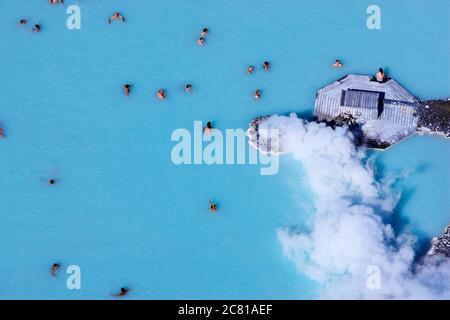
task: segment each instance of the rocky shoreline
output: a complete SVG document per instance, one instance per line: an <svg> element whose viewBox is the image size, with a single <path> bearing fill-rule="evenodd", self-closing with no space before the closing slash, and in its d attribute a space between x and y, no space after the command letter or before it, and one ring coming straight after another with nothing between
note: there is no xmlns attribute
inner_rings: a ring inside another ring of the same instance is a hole
<svg viewBox="0 0 450 320"><path fill-rule="evenodd" d="M446 257L450 257L450 225L448 225L445 230L443 235L441 237L433 238L432 242L432 246L429 253L431 255L442 255Z"/></svg>
<svg viewBox="0 0 450 320"><path fill-rule="evenodd" d="M418 123L418 131L428 133L434 133L442 135L450 139L450 98L445 100L435 100L421 101L418 108L417 113L419 118Z"/></svg>

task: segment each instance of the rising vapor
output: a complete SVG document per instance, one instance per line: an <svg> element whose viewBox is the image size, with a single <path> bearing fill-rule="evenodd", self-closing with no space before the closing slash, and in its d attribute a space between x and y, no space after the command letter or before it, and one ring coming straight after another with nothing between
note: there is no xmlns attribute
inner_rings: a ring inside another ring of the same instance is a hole
<svg viewBox="0 0 450 320"><path fill-rule="evenodd" d="M300 232L298 226L278 230L278 238L282 245L285 255L294 262L300 272L321 283L321 299L450 299L450 259L438 256L417 257L416 252L417 238L407 231L397 235L391 225L386 222L393 212L399 197L390 187L389 183L375 180L373 160L368 159L364 149L355 147L351 133L345 128L340 127L333 129L324 125L303 120L293 114L288 117L284 116L271 116L258 122L258 132L264 132L276 128L281 133L278 141L266 141L264 134L258 134L258 142L260 146L290 154L301 163L306 173L306 177L315 199L315 213L307 232ZM380 288L375 289L368 286L368 272L373 266L380 271Z"/></svg>

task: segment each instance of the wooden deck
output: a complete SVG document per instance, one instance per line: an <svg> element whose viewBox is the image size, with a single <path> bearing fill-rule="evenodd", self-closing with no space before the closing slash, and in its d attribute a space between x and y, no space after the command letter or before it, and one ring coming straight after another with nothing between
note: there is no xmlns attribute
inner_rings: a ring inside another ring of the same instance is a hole
<svg viewBox="0 0 450 320"><path fill-rule="evenodd" d="M416 113L417 103L417 99L398 84L395 80L391 79L383 83L372 81L370 76L358 75L349 75L327 86L317 92L314 110L314 116L320 121L328 121L342 113L349 113L353 115L361 126L367 140L375 141L379 141L381 145L389 145L397 142L416 132L418 120Z"/></svg>

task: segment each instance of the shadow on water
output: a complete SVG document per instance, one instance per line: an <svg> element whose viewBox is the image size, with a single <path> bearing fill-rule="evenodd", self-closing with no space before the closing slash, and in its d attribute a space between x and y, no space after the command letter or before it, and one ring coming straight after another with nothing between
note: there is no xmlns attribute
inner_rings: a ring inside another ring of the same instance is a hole
<svg viewBox="0 0 450 320"><path fill-rule="evenodd" d="M410 226L412 225L412 221L406 217L404 210L416 192L416 188L408 187L404 186L403 182L408 177L405 175L398 175L392 186L394 190L401 190L401 195L396 207L394 210L392 215L386 222L391 224L397 235L410 230ZM417 262L429 251L431 244L431 239L426 233L420 230L420 226L414 226L414 234L417 238L416 248L416 254L415 261ZM378 181L390 173L385 172L385 167L377 160L377 169L376 178ZM427 163L424 163L415 168L415 170L409 174L422 174L426 173L431 164Z"/></svg>

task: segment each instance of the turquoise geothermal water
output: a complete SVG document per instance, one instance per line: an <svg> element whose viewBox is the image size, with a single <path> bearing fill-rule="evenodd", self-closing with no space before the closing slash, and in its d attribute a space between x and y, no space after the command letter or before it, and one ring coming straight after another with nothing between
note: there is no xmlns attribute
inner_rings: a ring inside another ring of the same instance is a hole
<svg viewBox="0 0 450 320"><path fill-rule="evenodd" d="M174 165L170 159L172 131L177 128L192 129L194 120L213 121L217 128L246 128L249 121L259 115L290 112L311 115L316 90L347 73L369 74L381 66L418 98L436 98L449 96L449 5L447 0L407 1L378 0L382 15L382 30L369 31L366 26L366 9L373 1L358 0L336 1L181 1L153 0L66 1L64 5L50 6L46 0L0 1L1 67L0 123L8 138L0 140L0 298L19 298L104 299L124 285L131 287L130 297L159 299L238 298L250 299L271 298L301 299L317 297L321 287L295 270L295 265L283 256L276 229L303 219L312 204L299 164L288 157L282 158L278 175L261 177L258 165ZM408 223L424 241L440 233L449 220L450 195L448 190L450 142L435 136L415 136L383 153L375 153L380 176L410 172L395 187L404 195L396 214L399 228ZM67 290L65 268L71 264L81 267L81 290ZM81 7L81 30L66 29L66 9L71 3ZM125 24L118 22L108 25L107 19L115 11L120 11L127 19ZM196 41L203 26L210 29L205 45L199 48ZM207 201L211 196L219 205L218 215L209 214ZM48 270L54 261L62 263L57 278L50 277ZM155 91L160 88L167 89L168 97L164 102L155 98ZM121 84L132 83L132 93L128 98L122 94ZM272 62L271 72L263 72L259 66L265 59ZM336 71L329 66L338 57L346 66ZM42 33L30 33L31 24L41 22ZM254 101L251 94L257 87L263 91L260 101ZM244 70L251 64L256 66L255 74L248 76ZM188 81L194 86L189 96L182 89ZM29 20L27 26L18 26L17 21L22 18ZM47 183L48 178L58 179L53 187Z"/></svg>

